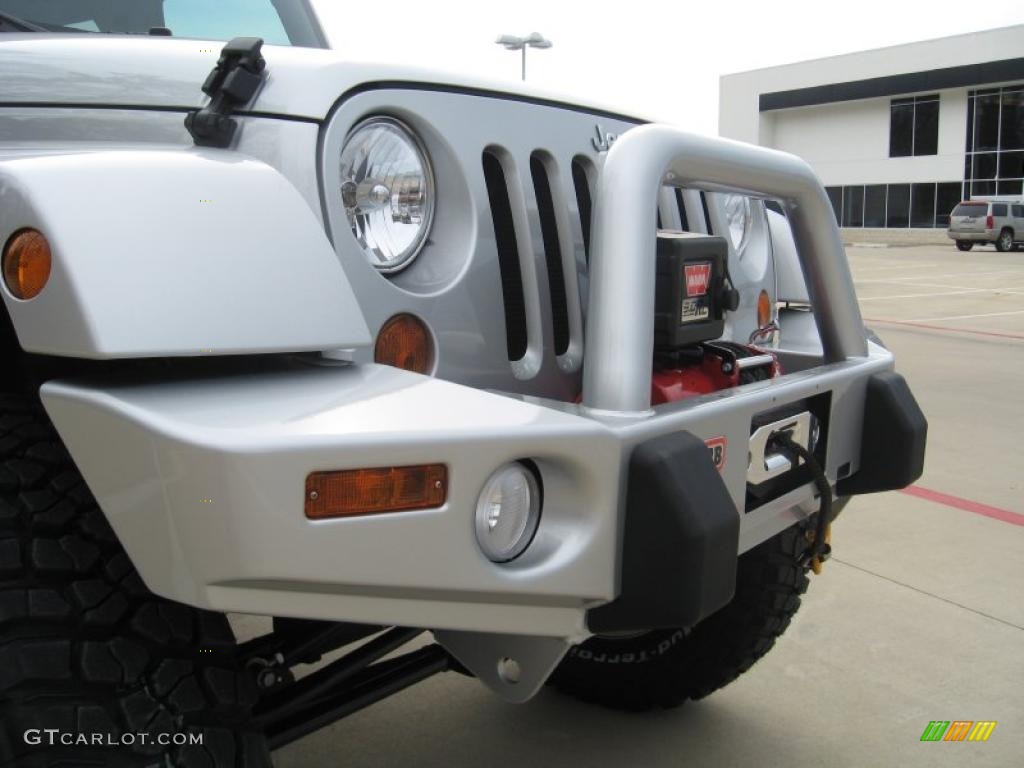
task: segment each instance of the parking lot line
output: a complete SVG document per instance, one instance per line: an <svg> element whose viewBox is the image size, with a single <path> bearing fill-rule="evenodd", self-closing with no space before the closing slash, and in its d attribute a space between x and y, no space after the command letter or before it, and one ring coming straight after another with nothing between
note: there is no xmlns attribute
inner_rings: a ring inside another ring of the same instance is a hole
<svg viewBox="0 0 1024 768"><path fill-rule="evenodd" d="M992 292L1009 293L1009 291L1003 291L999 289L991 288L976 288L951 291L908 294L879 296L875 296L860 298L861 302L897 299L920 298L929 298L941 296L963 295L982 292Z"/></svg>
<svg viewBox="0 0 1024 768"><path fill-rule="evenodd" d="M948 316L944 316L920 318L913 318L908 322L915 322L924 323L938 321L943 321L969 319L988 317L1007 316L1024 314L1024 310L1016 310L1011 311Z"/></svg>
<svg viewBox="0 0 1024 768"><path fill-rule="evenodd" d="M1024 274L1024 269L1008 269L983 272L977 272L963 271L947 273L932 274L922 275L930 279L943 278L951 277L959 279L983 277L1010 274L1014 274L1019 275ZM920 279L921 275L907 275L909 276L880 278L858 279L855 275L854 280L856 284L899 282L912 282Z"/></svg>
<svg viewBox="0 0 1024 768"><path fill-rule="evenodd" d="M1011 339L1016 340L1024 340L1024 334L1018 334L1006 332L991 331L943 326L914 321L909 321L879 318L864 317L865 322L886 324L924 329L950 333L958 333Z"/></svg>
<svg viewBox="0 0 1024 768"><path fill-rule="evenodd" d="M869 264L862 266L857 270L858 272L883 271L905 269L909 268L907 264L883 264L879 263L879 265ZM939 266L935 263L924 263L916 264L915 262L914 268L921 268Z"/></svg>
<svg viewBox="0 0 1024 768"><path fill-rule="evenodd" d="M911 485L899 492L961 510L1020 526L1024 526L1024 514L1017 513L959 497L943 493L919 486Z"/></svg>

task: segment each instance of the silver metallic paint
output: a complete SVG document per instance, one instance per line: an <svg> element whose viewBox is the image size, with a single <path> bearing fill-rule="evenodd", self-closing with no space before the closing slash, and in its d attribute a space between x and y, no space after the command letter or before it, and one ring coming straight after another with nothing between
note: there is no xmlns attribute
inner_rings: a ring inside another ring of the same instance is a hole
<svg viewBox="0 0 1024 768"><path fill-rule="evenodd" d="M29 153L0 151L0 243L21 227L36 227L50 239L54 260L50 281L38 297L24 302L1 290L23 350L44 354L91 358L224 355L239 353L315 350L368 345L371 340L355 297L313 213L291 183L267 164L226 150L164 148Z"/></svg>

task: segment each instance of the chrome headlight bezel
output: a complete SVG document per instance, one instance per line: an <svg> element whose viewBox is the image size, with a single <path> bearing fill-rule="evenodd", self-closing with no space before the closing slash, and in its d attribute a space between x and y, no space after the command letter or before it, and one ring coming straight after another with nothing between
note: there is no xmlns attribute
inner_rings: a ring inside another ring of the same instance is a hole
<svg viewBox="0 0 1024 768"><path fill-rule="evenodd" d="M393 275L409 267L421 253L428 240L433 224L436 206L436 183L430 156L421 138L407 123L388 115L375 115L366 118L353 125L342 143L337 162L341 178L336 191L342 203L342 212L356 241L368 262L375 270L384 275ZM400 140L404 141L415 157L422 169L423 181L423 219L416 235L397 257L383 260L381 252L361 236L352 212L345 204L343 189L346 183L345 164L346 151L350 149L360 133L367 129L383 126L393 130Z"/></svg>
<svg viewBox="0 0 1024 768"><path fill-rule="evenodd" d="M727 224L728 236L735 252L740 254L749 242L753 225L753 204L749 196L733 193L725 193L722 198L722 208Z"/></svg>

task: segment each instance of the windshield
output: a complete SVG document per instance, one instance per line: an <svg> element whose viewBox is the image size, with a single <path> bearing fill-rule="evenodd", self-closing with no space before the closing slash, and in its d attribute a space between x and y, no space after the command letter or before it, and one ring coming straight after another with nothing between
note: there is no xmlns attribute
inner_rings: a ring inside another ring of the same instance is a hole
<svg viewBox="0 0 1024 768"><path fill-rule="evenodd" d="M0 0L0 14L25 23L25 27L39 30L123 34L151 34L225 41L238 36L260 37L268 44L313 47L327 47L307 0ZM3 29L13 28L13 24L6 24Z"/></svg>

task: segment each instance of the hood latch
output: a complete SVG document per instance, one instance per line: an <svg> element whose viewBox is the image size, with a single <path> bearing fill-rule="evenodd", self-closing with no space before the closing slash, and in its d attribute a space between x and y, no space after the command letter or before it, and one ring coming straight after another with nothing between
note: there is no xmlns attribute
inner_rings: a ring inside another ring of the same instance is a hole
<svg viewBox="0 0 1024 768"><path fill-rule="evenodd" d="M185 117L185 126L197 146L225 148L229 146L237 129L237 123L230 115L234 110L247 104L253 97L263 81L266 62L261 53L263 39L252 37L236 37L226 44L215 67L208 76L201 89L210 97L210 102L203 108L190 111Z"/></svg>

